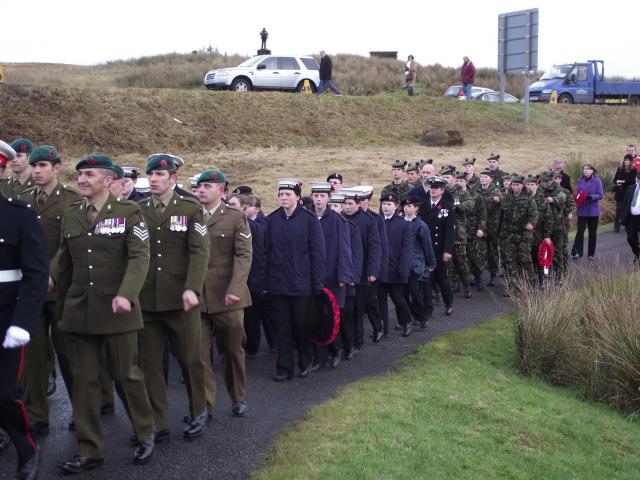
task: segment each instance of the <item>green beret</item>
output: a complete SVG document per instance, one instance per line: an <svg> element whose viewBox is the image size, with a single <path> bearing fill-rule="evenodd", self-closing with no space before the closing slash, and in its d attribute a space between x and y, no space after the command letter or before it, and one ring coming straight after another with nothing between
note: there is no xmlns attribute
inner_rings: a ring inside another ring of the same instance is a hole
<svg viewBox="0 0 640 480"><path fill-rule="evenodd" d="M29 164L32 165L40 161L47 161L53 164L62 162L61 161L59 154L57 150L54 146L48 145L41 145L33 150L29 157Z"/></svg>
<svg viewBox="0 0 640 480"><path fill-rule="evenodd" d="M414 171L416 172L419 170L420 166L420 162L416 162L409 164L406 168L406 172Z"/></svg>
<svg viewBox="0 0 640 480"><path fill-rule="evenodd" d="M177 170L177 165L176 165L174 156L167 154L161 153L159 154L155 154L148 157L145 171L148 175L152 170L162 170L173 171Z"/></svg>
<svg viewBox="0 0 640 480"><path fill-rule="evenodd" d="M114 166L112 160L108 156L101 154L92 154L84 157L77 163L75 169L78 170L89 168L96 168L114 170Z"/></svg>
<svg viewBox="0 0 640 480"><path fill-rule="evenodd" d="M466 177L467 178L465 173L463 172L461 172L456 175L456 179L465 179L466 181Z"/></svg>
<svg viewBox="0 0 640 480"><path fill-rule="evenodd" d="M538 177L533 175L528 175L525 179L525 183L538 183Z"/></svg>
<svg viewBox="0 0 640 480"><path fill-rule="evenodd" d="M480 175L493 176L493 172L491 170L485 169L480 172Z"/></svg>
<svg viewBox="0 0 640 480"><path fill-rule="evenodd" d="M455 175L456 173L456 171L455 166L449 165L441 168L439 172L440 175Z"/></svg>
<svg viewBox="0 0 640 480"><path fill-rule="evenodd" d="M487 159L487 161L492 160L500 161L500 154L494 154L492 153Z"/></svg>
<svg viewBox="0 0 640 480"><path fill-rule="evenodd" d="M476 159L474 158L466 158L463 162L463 166L474 165L476 161Z"/></svg>
<svg viewBox="0 0 640 480"><path fill-rule="evenodd" d="M407 162L406 161L396 160L391 164L392 168L397 168L404 169L404 168L407 164Z"/></svg>
<svg viewBox="0 0 640 480"><path fill-rule="evenodd" d="M514 174L511 178L511 182L514 183L521 183L521 184L525 182L525 180L524 176Z"/></svg>
<svg viewBox="0 0 640 480"><path fill-rule="evenodd" d="M33 146L32 142L27 139L23 138L18 138L10 144L13 149L18 153L22 153L31 154L33 150Z"/></svg>
<svg viewBox="0 0 640 480"><path fill-rule="evenodd" d="M221 170L215 169L210 169L205 171L200 174L197 180L197 186L204 182L209 183L226 183L226 178Z"/></svg>
<svg viewBox="0 0 640 480"><path fill-rule="evenodd" d="M124 178L125 174L124 170L121 166L117 164L113 164L114 175L113 176L114 179L120 179Z"/></svg>
<svg viewBox="0 0 640 480"><path fill-rule="evenodd" d="M553 180L554 176L554 172L550 171L546 171L540 175L540 178L542 181L546 181Z"/></svg>

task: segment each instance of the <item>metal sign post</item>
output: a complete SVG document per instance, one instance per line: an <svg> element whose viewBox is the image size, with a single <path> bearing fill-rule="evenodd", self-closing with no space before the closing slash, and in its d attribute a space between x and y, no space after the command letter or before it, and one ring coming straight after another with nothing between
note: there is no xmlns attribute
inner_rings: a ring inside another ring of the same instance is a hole
<svg viewBox="0 0 640 480"><path fill-rule="evenodd" d="M500 14L498 21L498 69L500 77L500 102L504 100L505 77L508 72L524 72L524 122L528 123L529 113L529 97L528 92L529 88L530 72L538 69L538 9L527 10Z"/></svg>

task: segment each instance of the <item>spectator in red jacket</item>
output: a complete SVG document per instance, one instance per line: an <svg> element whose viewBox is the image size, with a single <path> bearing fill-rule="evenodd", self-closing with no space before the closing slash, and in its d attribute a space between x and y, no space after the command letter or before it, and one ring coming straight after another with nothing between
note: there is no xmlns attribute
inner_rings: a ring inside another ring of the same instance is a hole
<svg viewBox="0 0 640 480"><path fill-rule="evenodd" d="M632 164L634 168L635 168L637 172L640 172L640 157L637 153L637 149L636 145L629 145L627 148L627 154L628 154L632 155L633 159Z"/></svg>
<svg viewBox="0 0 640 480"><path fill-rule="evenodd" d="M461 70L461 76L462 88L465 95L467 99L471 99L472 87L474 82L475 74L475 68L473 64L466 55L463 59L463 64Z"/></svg>

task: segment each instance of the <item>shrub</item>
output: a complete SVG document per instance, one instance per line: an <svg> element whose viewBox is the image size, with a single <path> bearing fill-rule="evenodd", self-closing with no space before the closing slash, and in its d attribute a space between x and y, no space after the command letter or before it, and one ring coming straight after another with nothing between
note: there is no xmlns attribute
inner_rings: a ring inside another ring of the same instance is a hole
<svg viewBox="0 0 640 480"><path fill-rule="evenodd" d="M537 377L553 384L576 387L587 399L607 403L614 407L625 411L636 412L640 410L640 309L636 300L640 297L640 273L636 272L621 276L611 276L611 271L618 273L626 269L619 265L611 265L609 270L596 273L590 272L579 272L584 283L578 284L570 276L562 287L553 286L543 289L525 285L520 287L521 293L516 300L518 309L515 319L515 338L518 365L523 374Z"/></svg>

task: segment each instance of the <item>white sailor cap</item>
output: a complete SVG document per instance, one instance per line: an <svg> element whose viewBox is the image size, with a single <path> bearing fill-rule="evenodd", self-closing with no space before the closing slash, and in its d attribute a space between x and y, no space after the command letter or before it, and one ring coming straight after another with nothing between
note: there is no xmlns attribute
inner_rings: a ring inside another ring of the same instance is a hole
<svg viewBox="0 0 640 480"><path fill-rule="evenodd" d="M328 182L320 181L314 181L310 182L311 193L330 193L332 190L332 184Z"/></svg>
<svg viewBox="0 0 640 480"><path fill-rule="evenodd" d="M6 162L10 161L14 159L16 155L16 151L7 143L1 140L0 141L0 158Z"/></svg>
<svg viewBox="0 0 640 480"><path fill-rule="evenodd" d="M185 163L183 159L180 157L176 155L161 152L150 155L147 159L147 163L148 162L150 158L155 156L158 155L163 155L171 158L171 159L175 164L178 168L182 167Z"/></svg>
<svg viewBox="0 0 640 480"><path fill-rule="evenodd" d="M150 192L150 186L149 181L147 177L139 177L136 181L134 188L140 193L146 193Z"/></svg>
<svg viewBox="0 0 640 480"><path fill-rule="evenodd" d="M278 190L287 189L296 191L296 189L299 194L301 191L301 187L303 183L302 181L294 178L282 178L277 180Z"/></svg>
<svg viewBox="0 0 640 480"><path fill-rule="evenodd" d="M328 200L332 203L345 203L347 196L342 192L339 193L333 192L330 195L330 200Z"/></svg>
<svg viewBox="0 0 640 480"><path fill-rule="evenodd" d="M431 187L442 187L442 188L446 187L448 183L445 179L440 176L431 176L426 179Z"/></svg>
<svg viewBox="0 0 640 480"><path fill-rule="evenodd" d="M356 191L361 199L368 199L372 197L374 189L373 186L363 185L359 186L351 187L351 189Z"/></svg>
<svg viewBox="0 0 640 480"><path fill-rule="evenodd" d="M351 200L360 200L362 197L362 192L353 187L348 187L350 188L342 188L340 192L340 193L344 195L346 201L348 199ZM333 193L332 196L333 198Z"/></svg>

